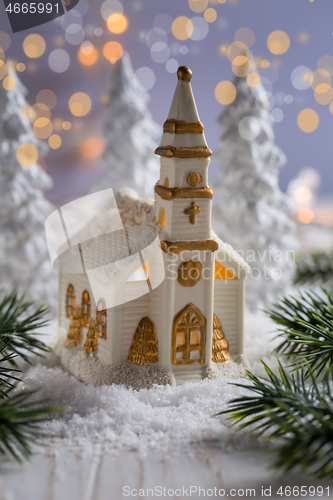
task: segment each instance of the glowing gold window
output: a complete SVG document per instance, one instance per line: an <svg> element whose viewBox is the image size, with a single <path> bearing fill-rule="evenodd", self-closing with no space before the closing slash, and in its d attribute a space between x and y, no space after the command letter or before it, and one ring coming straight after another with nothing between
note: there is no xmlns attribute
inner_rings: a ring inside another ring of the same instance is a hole
<svg viewBox="0 0 333 500"><path fill-rule="evenodd" d="M66 316L71 319L73 318L74 311L75 307L75 296L74 289L73 285L69 284L67 289L66 298Z"/></svg>
<svg viewBox="0 0 333 500"><path fill-rule="evenodd" d="M96 315L96 325L98 332L98 336L106 340L107 338L107 312L105 302L103 299L100 299L97 306Z"/></svg>
<svg viewBox="0 0 333 500"><path fill-rule="evenodd" d="M191 364L200 364L204 363L205 355L206 327L206 321L200 310L190 303L176 315L173 322L172 333L171 358L172 363L176 365Z"/></svg>
<svg viewBox="0 0 333 500"><path fill-rule="evenodd" d="M163 226L165 226L166 222L166 212L164 208L165 207L160 207L158 214L158 223L162 225Z"/></svg>
<svg viewBox="0 0 333 500"><path fill-rule="evenodd" d="M236 275L231 271L229 270L216 260L215 261L215 279L235 280L237 280L238 279Z"/></svg>
<svg viewBox="0 0 333 500"><path fill-rule="evenodd" d="M89 294L87 290L84 290L82 294L82 311L83 321L83 325L87 327L89 326L90 317L91 313L91 305L90 298Z"/></svg>

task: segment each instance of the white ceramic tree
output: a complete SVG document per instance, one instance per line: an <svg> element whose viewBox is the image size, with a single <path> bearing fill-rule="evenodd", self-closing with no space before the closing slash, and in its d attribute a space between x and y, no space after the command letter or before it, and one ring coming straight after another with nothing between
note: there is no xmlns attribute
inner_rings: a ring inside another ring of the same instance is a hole
<svg viewBox="0 0 333 500"><path fill-rule="evenodd" d="M290 282L294 266L292 254L297 245L294 235L294 226L288 216L289 208L289 199L279 188L279 168L285 164L286 160L284 153L276 145L266 92L261 83L256 87L249 87L246 78L238 78L234 81L237 92L236 98L219 117L218 122L223 129L219 151L214 155L219 167L211 183L214 191L213 219L215 228L219 236L241 252L253 269L247 281L246 295L248 304L253 311L259 306L266 305L285 291Z"/></svg>
<svg viewBox="0 0 333 500"><path fill-rule="evenodd" d="M29 106L25 98L26 90L8 62L8 74L16 79L16 85L13 91L7 91L0 85L0 263L0 287L12 289L15 285L22 292L39 303L44 302L55 308L57 298L56 287L56 275L51 266L47 248L44 227L45 219L52 209L52 205L44 198L42 190L52 187L52 182L50 178L37 163L29 167L23 167L19 162L16 155L19 146L26 142L34 145L41 154L47 151L46 145L37 139L33 132L27 113Z"/></svg>
<svg viewBox="0 0 333 500"><path fill-rule="evenodd" d="M116 190L125 186L133 188L142 196L152 196L154 186L159 170L159 162L154 152L157 145L153 137L160 135L160 127L153 120L150 112L147 107L149 96L148 92L141 89L133 70L129 55L125 52L122 57L116 64L114 70L111 89L109 95L109 101L107 105L108 118L105 127L105 137L107 144L103 157L103 162L105 166L105 171L93 187L93 191L109 188Z"/></svg>

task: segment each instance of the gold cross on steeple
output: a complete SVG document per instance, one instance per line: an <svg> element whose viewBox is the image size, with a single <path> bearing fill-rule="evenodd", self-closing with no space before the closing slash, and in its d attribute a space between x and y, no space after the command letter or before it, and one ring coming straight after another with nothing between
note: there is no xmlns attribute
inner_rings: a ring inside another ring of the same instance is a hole
<svg viewBox="0 0 333 500"><path fill-rule="evenodd" d="M198 207L195 202L191 202L191 207L184 210L184 214L189 215L189 221L191 224L195 224L196 222L196 215L200 213L201 213L201 208Z"/></svg>

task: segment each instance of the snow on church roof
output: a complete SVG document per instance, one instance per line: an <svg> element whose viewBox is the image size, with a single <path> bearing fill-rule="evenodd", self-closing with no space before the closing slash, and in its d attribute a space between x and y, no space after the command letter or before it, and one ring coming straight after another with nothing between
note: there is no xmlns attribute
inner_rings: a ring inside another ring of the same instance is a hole
<svg viewBox="0 0 333 500"><path fill-rule="evenodd" d="M167 120L164 124L162 137L160 145L155 152L161 156L172 157L207 157L212 154L211 150L208 148L203 130L203 125L200 120L190 82L192 76L192 72L188 67L184 66L177 69L178 81Z"/></svg>
<svg viewBox="0 0 333 500"><path fill-rule="evenodd" d="M240 279L245 279L249 274L251 269L249 265L231 245L222 241L216 234L213 230L212 235L216 240L218 244L218 248L215 253L215 259L234 274Z"/></svg>

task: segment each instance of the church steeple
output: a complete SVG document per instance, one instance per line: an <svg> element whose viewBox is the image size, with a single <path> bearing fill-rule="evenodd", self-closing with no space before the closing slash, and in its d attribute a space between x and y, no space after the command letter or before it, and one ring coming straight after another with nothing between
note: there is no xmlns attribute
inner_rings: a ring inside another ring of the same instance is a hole
<svg viewBox="0 0 333 500"><path fill-rule="evenodd" d="M171 157L184 158L206 158L212 155L212 151L208 148L203 130L204 127L200 120L193 94L190 81L192 77L192 72L186 65L178 68L177 74L178 78L178 83L174 95L168 117L164 124L163 130L163 134L160 145L155 152L161 156L171 158Z"/></svg>

